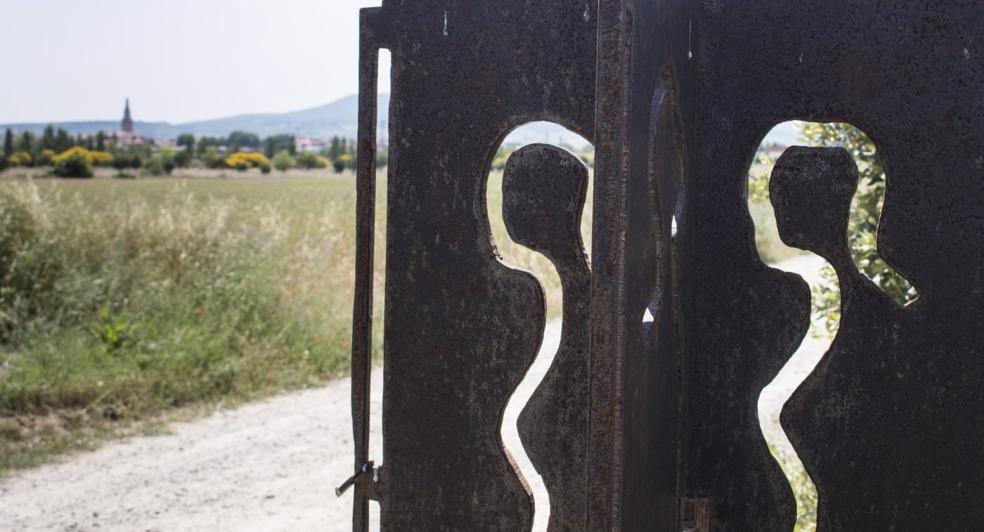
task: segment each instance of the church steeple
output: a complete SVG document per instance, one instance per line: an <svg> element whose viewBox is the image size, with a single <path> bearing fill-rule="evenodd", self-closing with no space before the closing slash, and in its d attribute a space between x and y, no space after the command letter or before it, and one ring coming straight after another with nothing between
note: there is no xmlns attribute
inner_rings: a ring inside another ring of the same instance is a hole
<svg viewBox="0 0 984 532"><path fill-rule="evenodd" d="M130 109L129 100L127 97L123 120L122 121L122 131L126 133L133 133L133 123Z"/></svg>

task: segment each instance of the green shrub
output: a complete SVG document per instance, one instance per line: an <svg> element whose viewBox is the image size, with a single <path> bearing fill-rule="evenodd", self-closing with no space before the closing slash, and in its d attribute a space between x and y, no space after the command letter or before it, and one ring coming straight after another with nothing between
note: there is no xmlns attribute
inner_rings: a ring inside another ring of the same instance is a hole
<svg viewBox="0 0 984 532"><path fill-rule="evenodd" d="M139 156L135 154L129 154L121 152L116 154L113 158L112 163L112 167L117 170L119 176L124 175L127 169L138 169L142 167L142 162Z"/></svg>
<svg viewBox="0 0 984 532"><path fill-rule="evenodd" d="M175 151L169 148L162 148L154 159L159 159L161 167L166 175L170 175L173 171L178 166L177 155Z"/></svg>
<svg viewBox="0 0 984 532"><path fill-rule="evenodd" d="M143 174L148 176L155 177L165 176L166 172L163 163L159 157L153 157L146 162L142 167Z"/></svg>
<svg viewBox="0 0 984 532"><path fill-rule="evenodd" d="M5 170L9 167L9 163L8 159L5 154L0 153L0 172L1 172Z"/></svg>
<svg viewBox="0 0 984 532"><path fill-rule="evenodd" d="M298 155L296 160L299 167L306 169L316 169L327 168L329 163L328 160L313 152L303 152Z"/></svg>
<svg viewBox="0 0 984 532"><path fill-rule="evenodd" d="M218 151L214 146L206 148L202 159L205 166L210 169L221 169L226 167L226 160Z"/></svg>
<svg viewBox="0 0 984 532"><path fill-rule="evenodd" d="M334 168L336 173L340 173L347 169L354 169L355 163L355 159L350 154L346 153L336 158L334 162Z"/></svg>
<svg viewBox="0 0 984 532"><path fill-rule="evenodd" d="M157 177L170 175L177 166L177 162L176 153L172 150L165 148L147 161L143 166L143 171L145 175Z"/></svg>
<svg viewBox="0 0 984 532"><path fill-rule="evenodd" d="M43 149L36 159L36 166L51 166L54 162L55 154L53 150L49 149Z"/></svg>
<svg viewBox="0 0 984 532"><path fill-rule="evenodd" d="M186 150L179 150L175 152L174 160L178 168L186 168L192 165L193 159L191 153Z"/></svg>
<svg viewBox="0 0 984 532"><path fill-rule="evenodd" d="M281 172L285 172L297 165L295 160L288 151L284 150L279 152L278 152L273 156L272 163L273 167Z"/></svg>

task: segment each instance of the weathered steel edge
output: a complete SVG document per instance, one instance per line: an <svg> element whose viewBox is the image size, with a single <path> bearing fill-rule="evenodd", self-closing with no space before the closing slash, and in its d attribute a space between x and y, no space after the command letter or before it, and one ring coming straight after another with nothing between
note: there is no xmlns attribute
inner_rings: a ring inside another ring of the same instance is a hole
<svg viewBox="0 0 984 532"><path fill-rule="evenodd" d="M382 8L365 8L360 11L359 89L358 106L359 111L357 141L356 242L355 288L353 310L351 374L351 392L354 447L354 475L363 474L369 461L370 390L372 362L371 351L372 337L373 287L375 218L378 57L380 43L377 33ZM368 531L368 505L373 487L362 481L354 484L353 511L353 531Z"/></svg>
<svg viewBox="0 0 984 532"><path fill-rule="evenodd" d="M624 360L625 321L623 312L625 293L626 186L628 182L628 118L632 47L632 14L625 0L598 0L598 55L596 105L596 149L592 257L590 370L591 374L591 404L589 414L589 430L586 521L588 530L620 530L620 511L622 480L622 367Z"/></svg>

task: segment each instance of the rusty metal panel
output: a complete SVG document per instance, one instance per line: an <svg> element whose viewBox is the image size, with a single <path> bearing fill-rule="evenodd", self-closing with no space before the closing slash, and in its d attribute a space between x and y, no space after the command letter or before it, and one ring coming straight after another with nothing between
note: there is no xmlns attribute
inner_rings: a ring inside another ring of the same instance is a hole
<svg viewBox="0 0 984 532"><path fill-rule="evenodd" d="M755 406L759 393L794 351L807 328L811 295L799 277L765 267L756 255L744 191L748 168L762 138L775 124L792 119L849 122L874 139L887 172L887 193L877 235L880 255L918 288L920 300L905 309L894 308L839 257L843 287L841 327L832 349L785 408L781 420L819 491L819 530L965 530L979 528L984 517L982 463L984 389L978 384L984 372L981 326L984 235L984 151L984 49L984 10L979 2L779 1L702 0L694 21L697 66L696 163L693 202L692 298L686 300L689 428L687 486L691 496L710 498L715 530L790 530L795 516L792 494L760 435ZM804 246L824 252L819 237L828 218L817 215ZM837 199L816 197L827 209L842 208ZM827 181L843 170L825 173Z"/></svg>
<svg viewBox="0 0 984 532"><path fill-rule="evenodd" d="M531 496L501 444L500 427L505 404L537 354L545 323L542 287L530 274L511 270L498 261L491 243L485 203L486 179L496 149L510 130L532 120L552 120L592 140L594 127L595 7L590 1L534 2L518 0L474 1L385 1L380 13L393 59L388 192L384 343L383 438L385 457L379 483L382 525L385 530L528 530L533 510Z"/></svg>

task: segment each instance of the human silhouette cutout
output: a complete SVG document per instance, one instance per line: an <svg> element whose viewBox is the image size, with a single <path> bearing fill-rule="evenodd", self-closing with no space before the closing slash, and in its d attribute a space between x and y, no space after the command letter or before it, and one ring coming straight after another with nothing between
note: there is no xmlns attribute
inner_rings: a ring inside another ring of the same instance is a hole
<svg viewBox="0 0 984 532"><path fill-rule="evenodd" d="M508 160L503 179L503 218L510 237L517 243L546 256L556 268L560 278L563 292L563 318L560 345L552 364L528 403L521 412L518 422L519 433L532 463L542 477L548 491L551 511L548 527L550 531L584 530L584 521L589 392L588 365L590 271L581 236L580 229L588 182L588 172L583 162L566 150L551 145L535 144L517 150Z"/></svg>

